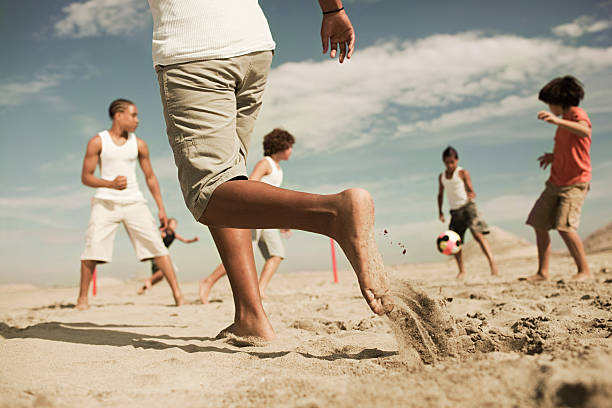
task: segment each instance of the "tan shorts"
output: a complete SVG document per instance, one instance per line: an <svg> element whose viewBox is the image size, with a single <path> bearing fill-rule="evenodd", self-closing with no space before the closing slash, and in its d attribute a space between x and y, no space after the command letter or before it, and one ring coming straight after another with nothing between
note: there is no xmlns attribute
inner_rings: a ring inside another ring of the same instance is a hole
<svg viewBox="0 0 612 408"><path fill-rule="evenodd" d="M145 202L139 202L127 204L120 204L109 200L93 199L91 213L85 241L85 248L80 260L93 260L101 262L111 262L115 235L119 224L123 223L138 257L141 261L170 254L164 245L159 231L148 207Z"/></svg>
<svg viewBox="0 0 612 408"><path fill-rule="evenodd" d="M469 228L473 236L476 233L487 234L490 232L487 224L482 217L474 201L470 201L461 207L450 211L451 216L451 220L448 228L458 233L461 238L462 242L464 242L465 232Z"/></svg>
<svg viewBox="0 0 612 408"><path fill-rule="evenodd" d="M263 257L267 260L272 257L276 256L284 259L285 255L284 246L281 239L280 233L278 229L254 229L252 232L252 238L253 244L258 246Z"/></svg>
<svg viewBox="0 0 612 408"><path fill-rule="evenodd" d="M226 59L207 60L156 67L167 130L168 139L173 151L179 179L186 205L197 221L201 217L213 192L220 184L235 178L247 178L246 161L250 139L261 104L263 94L273 55L272 51L263 51Z"/></svg>
<svg viewBox="0 0 612 408"><path fill-rule="evenodd" d="M556 186L547 181L546 187L534 205L528 217L526 223L537 229L547 230L554 229L561 231L576 231L579 225L582 205L589 189L589 183L579 183L567 186Z"/></svg>

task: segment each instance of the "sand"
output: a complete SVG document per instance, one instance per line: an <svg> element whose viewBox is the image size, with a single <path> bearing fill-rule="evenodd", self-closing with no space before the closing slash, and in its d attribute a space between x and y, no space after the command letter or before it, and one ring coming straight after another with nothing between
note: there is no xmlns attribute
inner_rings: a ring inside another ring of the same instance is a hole
<svg viewBox="0 0 612 408"><path fill-rule="evenodd" d="M501 278L490 277L483 256L469 255L466 281L455 281L456 266L444 258L437 264L389 266L396 309L387 317L374 316L361 297L353 273L341 272L339 284L333 284L331 272L278 273L269 285L269 298L263 302L279 338L261 347L239 347L226 340L216 340L215 335L232 321L233 305L226 278L213 288L210 305L199 304L196 281L181 283L189 304L175 308L167 284L156 285L146 296L136 296L140 281L99 280L99 295L91 299L92 309L81 312L74 310L77 288L41 288L30 285L0 286L0 407L284 407L429 407L553 407L612 407L612 252L599 251L587 258L596 278L589 282L571 282L567 279L575 272L572 259L558 254L551 261L552 281L535 284L516 279L534 273L536 262L528 244L522 250L497 248ZM511 257L504 251L515 251Z"/></svg>

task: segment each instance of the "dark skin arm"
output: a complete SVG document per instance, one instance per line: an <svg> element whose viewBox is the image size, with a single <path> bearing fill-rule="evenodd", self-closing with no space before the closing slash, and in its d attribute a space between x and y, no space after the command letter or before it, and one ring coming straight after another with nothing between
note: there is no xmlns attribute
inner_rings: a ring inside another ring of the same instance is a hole
<svg viewBox="0 0 612 408"><path fill-rule="evenodd" d="M196 242L200 239L197 236L192 239L186 239L179 234L175 231L175 238L184 243L191 243Z"/></svg>
<svg viewBox="0 0 612 408"><path fill-rule="evenodd" d="M160 190L158 181L153 171L150 161L148 146L143 140L137 138L138 146L138 157L141 168L144 174L147 185L155 201L158 208L158 216L161 226L161 230L166 229L168 222Z"/></svg>
<svg viewBox="0 0 612 408"><path fill-rule="evenodd" d="M460 170L459 175L461 179L463 179L465 186L468 198L468 199L473 200L476 196L476 194L474 190L469 172L467 170L463 169L464 170Z"/></svg>
<svg viewBox="0 0 612 408"><path fill-rule="evenodd" d="M445 219L444 214L442 209L443 203L443 201L444 187L441 180L442 174L440 174L439 177L438 182L439 186L437 199L439 212L439 218L441 222L445 222Z"/></svg>
<svg viewBox="0 0 612 408"><path fill-rule="evenodd" d="M113 181L105 180L94 175L95 171L100 159L100 155L102 148L101 138L97 135L96 135L90 139L87 146L82 168L81 180L83 184L89 187L96 188L102 187L122 190L127 187L127 178L124 176L117 176Z"/></svg>

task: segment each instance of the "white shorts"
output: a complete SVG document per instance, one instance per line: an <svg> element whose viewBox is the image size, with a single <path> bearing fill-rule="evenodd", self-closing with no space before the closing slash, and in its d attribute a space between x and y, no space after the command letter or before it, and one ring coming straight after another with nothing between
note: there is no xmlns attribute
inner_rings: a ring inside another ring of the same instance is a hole
<svg viewBox="0 0 612 408"><path fill-rule="evenodd" d="M277 256L281 258L285 257L284 245L281 240L279 229L254 229L252 232L252 240L254 245L257 244L261 252L263 257L267 260L273 256Z"/></svg>
<svg viewBox="0 0 612 408"><path fill-rule="evenodd" d="M119 224L122 222L136 251L138 258L142 261L169 254L168 250L163 243L160 232L150 211L145 202L138 202L126 204L117 203L113 201L93 198L91 213L85 240L85 247L80 260L92 260L100 262L111 262L115 235Z"/></svg>

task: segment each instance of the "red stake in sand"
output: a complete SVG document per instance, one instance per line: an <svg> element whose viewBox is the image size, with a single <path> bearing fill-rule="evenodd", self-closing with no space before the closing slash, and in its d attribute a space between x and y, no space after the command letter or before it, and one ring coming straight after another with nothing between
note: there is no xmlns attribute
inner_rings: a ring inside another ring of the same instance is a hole
<svg viewBox="0 0 612 408"><path fill-rule="evenodd" d="M333 271L334 279L334 283L338 283L337 265L336 261L335 248L334 240L330 238L331 244L331 252Z"/></svg>
<svg viewBox="0 0 612 408"><path fill-rule="evenodd" d="M97 292L97 287L96 282L97 274L96 269L95 267L92 276L92 292L93 296L96 296Z"/></svg>

